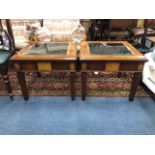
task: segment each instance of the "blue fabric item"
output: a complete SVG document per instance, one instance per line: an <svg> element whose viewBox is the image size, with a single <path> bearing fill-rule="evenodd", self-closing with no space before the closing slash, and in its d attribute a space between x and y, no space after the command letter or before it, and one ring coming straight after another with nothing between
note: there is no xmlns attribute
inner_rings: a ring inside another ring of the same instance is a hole
<svg viewBox="0 0 155 155"><path fill-rule="evenodd" d="M129 102L128 98L92 97L87 97L86 101L82 101L80 97L77 97L75 101L71 101L69 97L32 97L32 95L28 101L24 101L22 97L15 97L14 101L11 101L9 97L0 97L0 134L31 134L29 135L36 134L40 135L44 134L65 135L71 134L70 135L76 134L85 135L96 135L105 134L109 135L148 134L155 134L155 102L150 98L135 98L134 102Z"/></svg>
<svg viewBox="0 0 155 155"><path fill-rule="evenodd" d="M11 52L7 51L0 51L0 65L4 65L8 60L11 55L12 55Z"/></svg>

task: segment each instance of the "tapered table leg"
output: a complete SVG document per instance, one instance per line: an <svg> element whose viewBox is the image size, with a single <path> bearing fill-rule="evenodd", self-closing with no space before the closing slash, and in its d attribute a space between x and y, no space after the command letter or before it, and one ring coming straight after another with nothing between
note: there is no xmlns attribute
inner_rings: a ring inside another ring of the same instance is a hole
<svg viewBox="0 0 155 155"><path fill-rule="evenodd" d="M24 72L18 71L17 74L17 76L21 89L24 99L24 100L28 100L29 96L28 95L28 90L26 85L25 74Z"/></svg>
<svg viewBox="0 0 155 155"><path fill-rule="evenodd" d="M12 90L11 87L8 75L6 72L3 76L3 78L5 83L6 89L8 92L11 100L13 100Z"/></svg>
<svg viewBox="0 0 155 155"><path fill-rule="evenodd" d="M138 84L139 84L142 78L142 73L140 72L135 72L134 74L133 72L132 82L129 96L129 101L133 101L134 99Z"/></svg>
<svg viewBox="0 0 155 155"><path fill-rule="evenodd" d="M86 94L86 72L81 72L81 94L82 100L85 100Z"/></svg>
<svg viewBox="0 0 155 155"><path fill-rule="evenodd" d="M73 100L75 100L75 79L76 73L74 72L70 72L70 84L71 98Z"/></svg>

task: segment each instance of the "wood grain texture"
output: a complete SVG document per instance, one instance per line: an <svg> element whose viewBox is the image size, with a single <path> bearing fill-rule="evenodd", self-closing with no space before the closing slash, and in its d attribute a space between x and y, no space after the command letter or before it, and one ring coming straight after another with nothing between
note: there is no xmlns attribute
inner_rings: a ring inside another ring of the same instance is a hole
<svg viewBox="0 0 155 155"><path fill-rule="evenodd" d="M20 67L19 63L14 63L14 67L18 70L20 69Z"/></svg>
<svg viewBox="0 0 155 155"><path fill-rule="evenodd" d="M125 62L121 62L120 64L119 71L138 71L138 67L139 63L137 62L123 61Z"/></svg>
<svg viewBox="0 0 155 155"><path fill-rule="evenodd" d="M82 70L85 70L86 72L87 68L87 63L82 63L81 67L82 65Z"/></svg>
<svg viewBox="0 0 155 155"><path fill-rule="evenodd" d="M119 71L119 63L107 62L105 66L105 71L110 72L116 71L115 72Z"/></svg>
<svg viewBox="0 0 155 155"><path fill-rule="evenodd" d="M75 43L69 43L68 49L66 53L67 54L63 54L45 55L27 55L24 53L28 53L29 49L35 45L33 44L27 45L26 47L19 51L14 55L13 55L10 60L12 64L13 63L15 68L18 70L23 70L40 71L44 71L61 70L76 70L77 52L77 47ZM68 43L66 42L60 42L63 43Z"/></svg>
<svg viewBox="0 0 155 155"><path fill-rule="evenodd" d="M38 62L29 61L31 62L25 61L21 62L17 62L20 64L20 70L38 70L37 63Z"/></svg>
<svg viewBox="0 0 155 155"><path fill-rule="evenodd" d="M105 70L105 62L87 62L87 70L91 70L98 71L98 70L103 71Z"/></svg>
<svg viewBox="0 0 155 155"><path fill-rule="evenodd" d="M76 68L75 63L71 62L70 65L70 70L75 70Z"/></svg>
<svg viewBox="0 0 155 155"><path fill-rule="evenodd" d="M51 60L55 60L59 61L63 60L67 61L68 59L68 61L72 60L76 60L77 54L77 48L76 43L69 43L69 45L68 49L67 54L63 54L59 55L58 54L50 55L52 54L48 55L28 55L24 54L29 52L28 51L32 46L33 48L34 44L27 45L26 47L21 50L17 52L16 53L16 54L11 57L10 61L36 61L40 60L41 61L48 60L46 61ZM63 43L68 43L66 42L60 42Z"/></svg>
<svg viewBox="0 0 155 155"><path fill-rule="evenodd" d="M142 71L143 69L144 63L139 63L138 67L138 71Z"/></svg>
<svg viewBox="0 0 155 155"><path fill-rule="evenodd" d="M41 71L52 71L52 63L46 62L39 62L37 63L38 65L38 70Z"/></svg>

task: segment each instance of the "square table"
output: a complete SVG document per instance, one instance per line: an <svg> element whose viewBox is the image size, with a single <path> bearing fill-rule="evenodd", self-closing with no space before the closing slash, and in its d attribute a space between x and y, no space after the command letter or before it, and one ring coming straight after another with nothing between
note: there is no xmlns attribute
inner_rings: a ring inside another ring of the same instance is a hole
<svg viewBox="0 0 155 155"><path fill-rule="evenodd" d="M126 41L83 41L81 44L81 49L79 57L81 68L81 92L82 100L85 100L86 94L86 78L87 72L93 72L97 71L102 72L118 72L118 76L122 75L124 71L125 72L132 72L132 82L129 96L129 100L132 101L134 98L136 91L137 86L140 81L141 81L143 66L145 61L147 61L145 57L129 43Z"/></svg>
<svg viewBox="0 0 155 155"><path fill-rule="evenodd" d="M31 72L38 72L36 73L43 72L69 72L71 96L72 100L75 98L75 76L76 72L77 54L77 47L75 43L63 42L44 42L39 43L34 43L30 45L27 46L21 50L17 52L16 53L16 54L12 56L10 60L17 72L17 76L21 89L23 96L25 100L28 100L29 96L25 78L25 73L26 71Z"/></svg>

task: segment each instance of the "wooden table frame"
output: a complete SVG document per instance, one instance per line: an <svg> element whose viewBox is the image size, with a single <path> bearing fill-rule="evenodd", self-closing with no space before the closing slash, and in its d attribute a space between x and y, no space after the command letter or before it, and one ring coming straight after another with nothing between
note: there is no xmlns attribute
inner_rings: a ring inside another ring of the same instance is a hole
<svg viewBox="0 0 155 155"><path fill-rule="evenodd" d="M23 96L25 100L28 100L29 96L25 78L25 73L26 71L31 72L69 72L70 74L69 79L70 77L70 81L71 99L74 100L75 98L75 80L76 72L77 52L77 47L75 43L69 43L67 54L56 55L24 55L24 53L27 53L29 48L30 49L33 45L33 44L27 46L20 51L15 54L15 55L11 57L10 61L13 65L15 68L17 72L17 76L21 89Z"/></svg>
<svg viewBox="0 0 155 155"><path fill-rule="evenodd" d="M86 82L87 72L93 72L97 71L102 72L118 72L120 76L123 72L133 72L133 74L130 92L129 96L129 100L133 102L136 91L138 85L141 80L142 76L142 72L143 66L145 61L147 61L145 57L129 43L125 41L92 41L86 42L88 41L83 41L81 44L81 49L79 57L80 62L81 66L81 92L82 100L85 100L86 94ZM89 48L88 44L90 43L105 43L103 44L110 43L114 44L121 43L133 54L129 56L125 55L118 56L120 55L94 55L89 53Z"/></svg>

